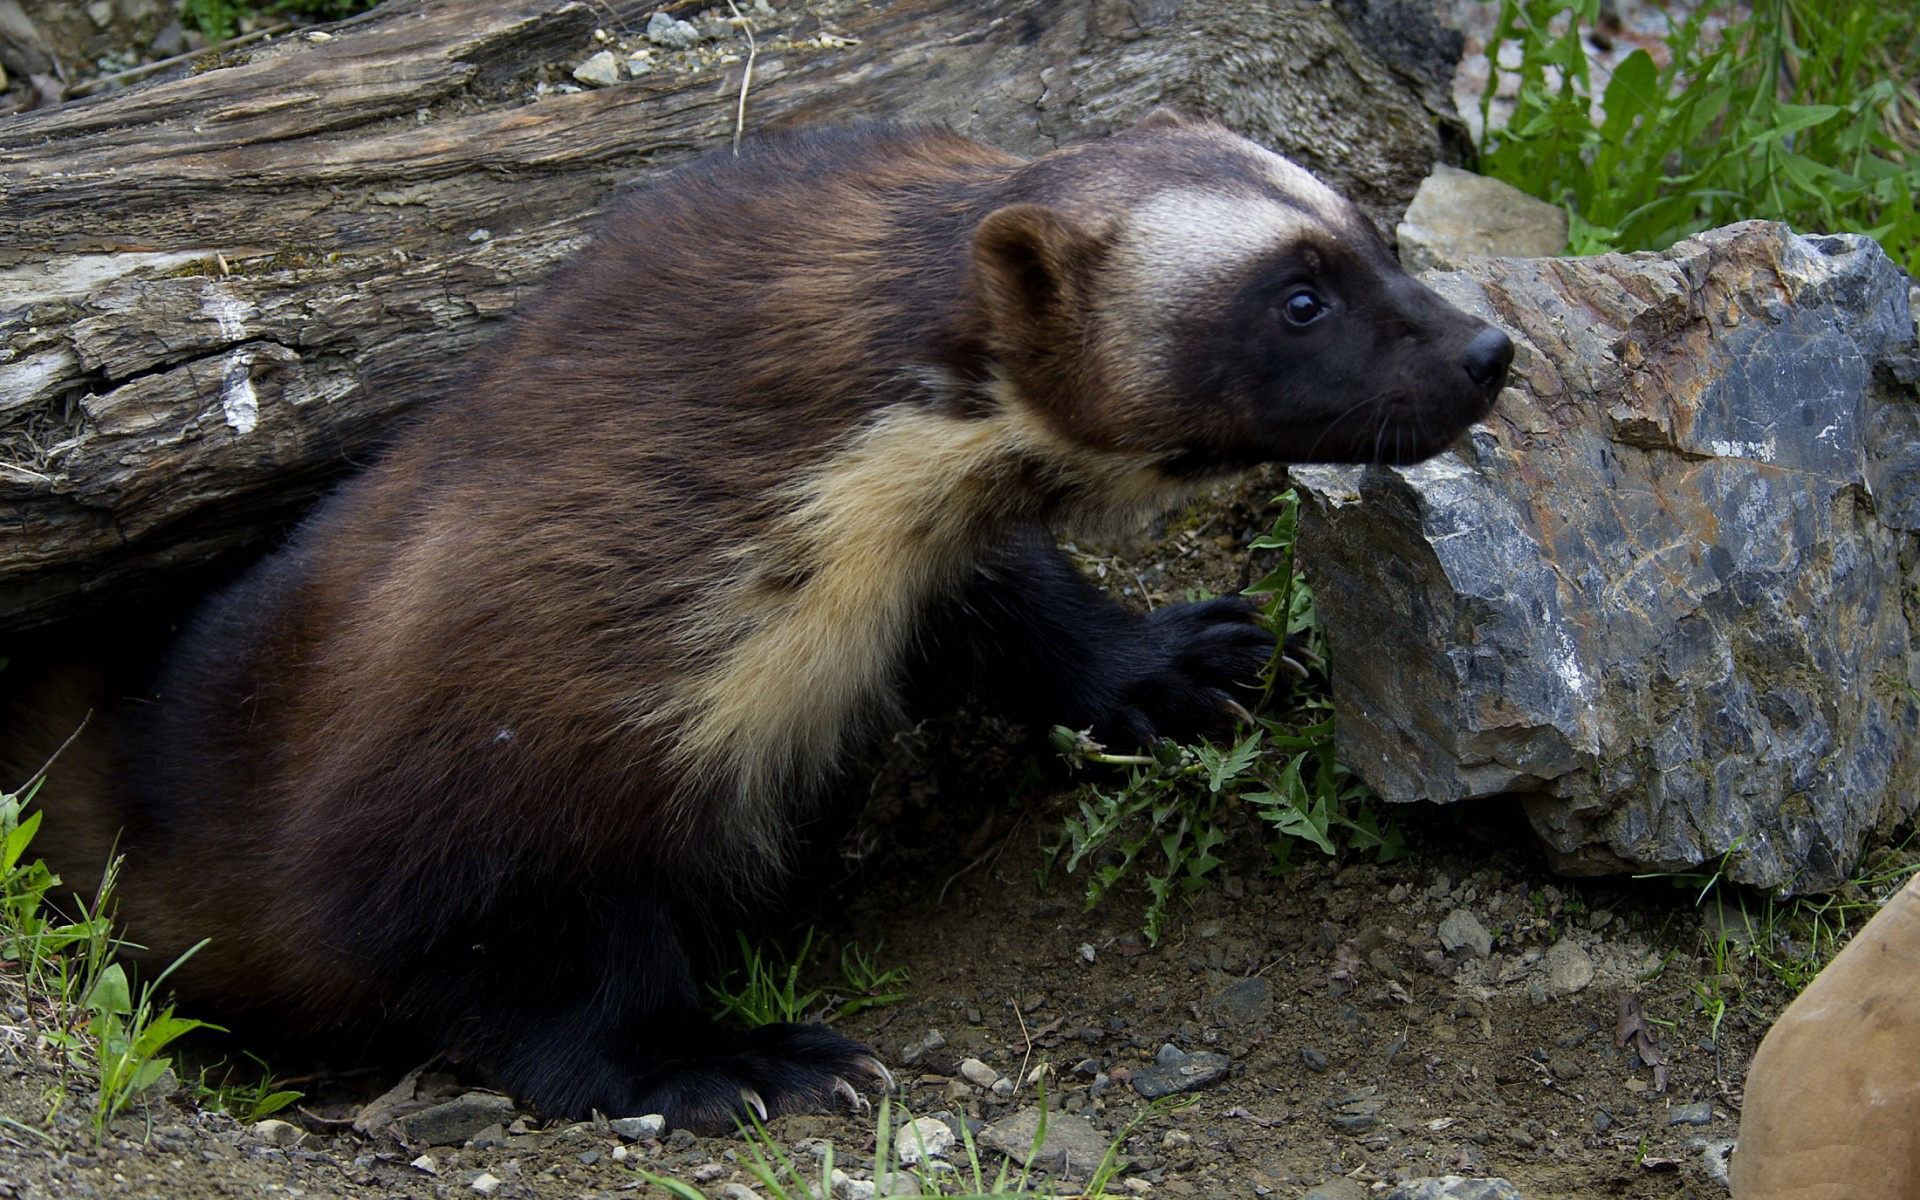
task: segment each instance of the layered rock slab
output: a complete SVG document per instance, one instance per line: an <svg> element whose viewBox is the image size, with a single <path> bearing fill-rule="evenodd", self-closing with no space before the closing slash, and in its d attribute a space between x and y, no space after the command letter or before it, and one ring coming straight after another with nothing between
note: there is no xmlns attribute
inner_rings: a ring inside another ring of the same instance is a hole
<svg viewBox="0 0 1920 1200"><path fill-rule="evenodd" d="M1779 224L1749 222L1702 234L1660 254L1479 261L1427 281L1456 304L1501 323L1517 342L1514 376L1495 414L1454 452L1411 468L1295 468L1302 504L1299 562L1313 584L1333 654L1341 759L1391 801L1449 801L1518 793L1534 829L1569 871L1680 870L1723 859L1732 879L1786 891L1824 890L1842 882L1872 832L1911 814L1920 795L1920 641L1920 393L1907 278L1869 238L1796 236Z"/></svg>

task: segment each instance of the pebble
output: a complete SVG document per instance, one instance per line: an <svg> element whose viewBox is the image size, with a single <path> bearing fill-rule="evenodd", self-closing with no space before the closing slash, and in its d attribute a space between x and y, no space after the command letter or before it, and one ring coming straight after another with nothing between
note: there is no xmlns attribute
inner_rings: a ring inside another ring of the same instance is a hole
<svg viewBox="0 0 1920 1200"><path fill-rule="evenodd" d="M1667 1125L1705 1125L1710 1123L1713 1117L1711 1101L1702 1101L1694 1103L1672 1106L1667 1115Z"/></svg>
<svg viewBox="0 0 1920 1200"><path fill-rule="evenodd" d="M1047 1114L1045 1138L1036 1154L1033 1143L1042 1117L1037 1109L1027 1109L988 1126L980 1132L979 1142L1024 1165L1030 1157L1034 1166L1055 1170L1067 1178L1086 1179L1100 1163L1110 1147L1110 1138L1082 1118L1057 1112Z"/></svg>
<svg viewBox="0 0 1920 1200"><path fill-rule="evenodd" d="M1231 1061L1224 1056L1209 1050L1188 1054L1169 1044L1163 1046L1157 1055L1155 1065L1133 1072L1131 1084L1136 1093L1148 1100L1204 1088L1224 1079L1231 1072Z"/></svg>
<svg viewBox="0 0 1920 1200"><path fill-rule="evenodd" d="M1525 1200L1517 1188L1507 1180L1496 1178L1470 1178L1458 1176L1441 1177L1406 1181L1388 1193L1384 1200Z"/></svg>
<svg viewBox="0 0 1920 1200"><path fill-rule="evenodd" d="M609 1121L609 1128L617 1135L630 1141L634 1141L657 1138L665 1131L666 1126L665 1117L659 1113L641 1116L620 1118Z"/></svg>
<svg viewBox="0 0 1920 1200"><path fill-rule="evenodd" d="M451 1101L436 1105L406 1117L400 1122L410 1142L432 1146L460 1146L491 1126L513 1119L517 1115L513 1102L507 1097L491 1093L469 1092Z"/></svg>
<svg viewBox="0 0 1920 1200"><path fill-rule="evenodd" d="M1313 1046L1303 1046L1300 1051L1301 1058L1304 1064L1309 1069L1316 1072L1325 1072L1329 1066L1329 1060L1326 1054Z"/></svg>
<svg viewBox="0 0 1920 1200"><path fill-rule="evenodd" d="M738 1182L729 1182L720 1188L718 1194L718 1200L760 1200L759 1195L746 1185Z"/></svg>
<svg viewBox="0 0 1920 1200"><path fill-rule="evenodd" d="M1547 989L1552 996L1564 996L1576 993L1586 988L1596 975L1594 961L1587 951L1567 938L1561 938L1548 950L1545 959L1548 974Z"/></svg>
<svg viewBox="0 0 1920 1200"><path fill-rule="evenodd" d="M1343 1132L1356 1133L1370 1129L1380 1122L1380 1114L1387 1102L1376 1094L1376 1089L1369 1086L1340 1099L1329 1102L1329 1107L1334 1110L1329 1119L1332 1125Z"/></svg>
<svg viewBox="0 0 1920 1200"><path fill-rule="evenodd" d="M649 21L645 34L648 40L654 44L677 50L687 48L702 40L698 29L688 21L676 19L663 12L655 12Z"/></svg>
<svg viewBox="0 0 1920 1200"><path fill-rule="evenodd" d="M1240 980L1230 985L1214 996L1209 1006L1210 1010L1227 1023L1239 1026L1253 1025L1267 1018L1273 1008L1269 985L1263 977L1256 976Z"/></svg>
<svg viewBox="0 0 1920 1200"><path fill-rule="evenodd" d="M1366 1187L1351 1178L1338 1177L1329 1180L1306 1193L1302 1200L1365 1200L1367 1193Z"/></svg>
<svg viewBox="0 0 1920 1200"><path fill-rule="evenodd" d="M916 1165L924 1159L942 1157L956 1142L954 1131L943 1121L934 1117L922 1117L904 1125L894 1133L894 1143L897 1148L898 1161L904 1165Z"/></svg>
<svg viewBox="0 0 1920 1200"><path fill-rule="evenodd" d="M872 1200L877 1190L873 1181L855 1179L836 1167L829 1178L832 1194L839 1200Z"/></svg>
<svg viewBox="0 0 1920 1200"><path fill-rule="evenodd" d="M618 83L621 77L619 62L612 51L600 51L583 62L572 71L572 77L580 83L594 87L604 87Z"/></svg>
<svg viewBox="0 0 1920 1200"><path fill-rule="evenodd" d="M1450 953L1469 949L1474 957L1485 958L1491 954L1493 940L1491 935L1473 912L1465 908L1456 908L1439 923L1437 933L1442 944Z"/></svg>
<svg viewBox="0 0 1920 1200"><path fill-rule="evenodd" d="M286 1121L268 1118L257 1122L250 1126L250 1132L254 1138L269 1145L282 1147L296 1145L307 1137L304 1131Z"/></svg>
<svg viewBox="0 0 1920 1200"><path fill-rule="evenodd" d="M978 1058L968 1058L961 1061L958 1067L961 1076L969 1082L979 1087L990 1088L1000 1079L999 1073Z"/></svg>
<svg viewBox="0 0 1920 1200"><path fill-rule="evenodd" d="M470 1189L482 1195L491 1195L500 1187L502 1180L488 1172L482 1171L471 1179L467 1185Z"/></svg>

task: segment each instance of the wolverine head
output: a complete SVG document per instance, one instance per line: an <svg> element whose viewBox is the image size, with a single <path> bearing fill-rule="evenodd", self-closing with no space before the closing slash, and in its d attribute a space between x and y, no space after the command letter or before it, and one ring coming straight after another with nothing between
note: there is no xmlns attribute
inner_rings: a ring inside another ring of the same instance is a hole
<svg viewBox="0 0 1920 1200"><path fill-rule="evenodd" d="M1034 405L1061 434L1088 446L1159 455L1171 470L1199 475L1264 461L1413 462L1437 453L1488 412L1506 379L1513 347L1502 331L1453 307L1402 271L1374 227L1354 206L1290 161L1210 123L1158 115L1127 134L1048 155L1023 168L1011 191L1016 200L988 214L974 231L971 268L991 353L1024 402Z"/></svg>

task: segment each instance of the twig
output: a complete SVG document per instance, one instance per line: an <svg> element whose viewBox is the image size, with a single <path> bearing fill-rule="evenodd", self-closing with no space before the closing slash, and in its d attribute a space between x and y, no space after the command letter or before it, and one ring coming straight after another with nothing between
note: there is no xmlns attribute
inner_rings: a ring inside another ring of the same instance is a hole
<svg viewBox="0 0 1920 1200"><path fill-rule="evenodd" d="M17 790L16 795L27 791L44 778L48 770L58 758L80 735L84 730L93 715L90 708L70 735L61 743L36 772Z"/></svg>
<svg viewBox="0 0 1920 1200"><path fill-rule="evenodd" d="M749 49L736 109L736 121L732 144L733 155L738 155L744 128L744 119L747 96L752 81L757 55L757 42L751 20L742 14L734 0L728 0L728 6L747 38Z"/></svg>
<svg viewBox="0 0 1920 1200"><path fill-rule="evenodd" d="M131 81L206 55L220 53L292 30L296 27L293 22L285 22L274 26L239 35L194 51L190 51L82 82L67 89L68 98L83 96L114 84Z"/></svg>

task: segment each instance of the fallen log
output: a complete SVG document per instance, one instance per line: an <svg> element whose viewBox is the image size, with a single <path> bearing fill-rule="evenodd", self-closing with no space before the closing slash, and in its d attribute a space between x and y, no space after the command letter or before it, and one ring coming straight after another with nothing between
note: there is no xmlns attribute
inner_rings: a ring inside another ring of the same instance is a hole
<svg viewBox="0 0 1920 1200"><path fill-rule="evenodd" d="M367 457L399 413L458 384L469 354L582 242L610 191L736 137L798 124L880 118L941 121L1018 152L1121 129L1160 104L1212 114L1316 169L1382 219L1397 214L1433 161L1457 159L1458 125L1446 97L1447 37L1414 7L1297 5L1256 0L893 0L787 5L727 24L718 39L656 58L658 69L610 87L575 88L570 71L597 48L643 29L654 4L395 0L360 18L212 59L196 72L5 119L0 134L0 627L29 628L158 586L179 569L230 560L270 539L329 479Z"/></svg>

